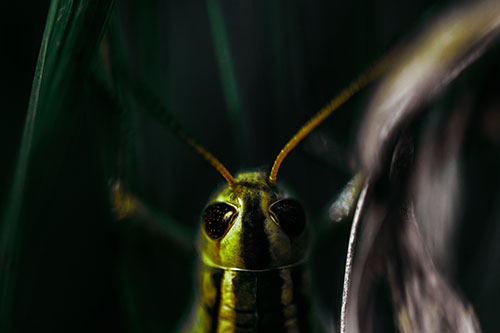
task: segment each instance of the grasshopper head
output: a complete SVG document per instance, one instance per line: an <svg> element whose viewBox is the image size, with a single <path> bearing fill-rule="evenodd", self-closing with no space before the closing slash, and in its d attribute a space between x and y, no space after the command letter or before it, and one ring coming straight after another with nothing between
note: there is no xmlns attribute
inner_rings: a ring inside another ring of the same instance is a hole
<svg viewBox="0 0 500 333"><path fill-rule="evenodd" d="M201 229L199 237L199 246L204 263L213 266L227 267L252 270L264 270L296 264L306 257L307 251L308 235L304 210L298 201L287 197L283 190L268 183L266 172L242 172L236 178L234 184L225 186L216 192L205 209L201 219Z"/></svg>

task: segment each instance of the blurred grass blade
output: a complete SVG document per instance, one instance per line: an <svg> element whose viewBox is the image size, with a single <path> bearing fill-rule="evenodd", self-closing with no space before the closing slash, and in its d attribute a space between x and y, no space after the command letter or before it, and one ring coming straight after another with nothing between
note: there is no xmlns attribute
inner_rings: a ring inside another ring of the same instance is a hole
<svg viewBox="0 0 500 333"><path fill-rule="evenodd" d="M26 178L26 172L33 136L35 119L37 115L39 98L42 79L44 76L44 68L49 40L52 30L58 1L54 1L50 8L46 26L35 73L28 110L23 132L20 151L16 165L17 165L13 179L13 184L10 192L9 201L4 212L3 222L0 226L1 230L1 237L2 255L9 253L12 246L11 244L16 232L15 230L16 224L11 222L18 219L20 214L22 202L22 195ZM2 258L2 269L6 268L4 258Z"/></svg>
<svg viewBox="0 0 500 333"><path fill-rule="evenodd" d="M426 242L421 235L414 212L414 203L412 199L410 181L413 170L413 138L409 135L404 135L398 142L392 156L386 160L385 172L376 179L372 180L367 194L357 249L352 274L353 279L350 297L342 314L347 316L345 332L382 332L392 331L395 325L399 332L481 332L479 324L473 308L441 273L434 263L427 249Z"/></svg>
<svg viewBox="0 0 500 333"><path fill-rule="evenodd" d="M216 58L217 59L223 92L227 110L232 127L233 137L237 144L238 163L244 162L242 153L249 151L249 134L242 115L241 104L237 86L237 82L230 50L228 38L224 24L224 20L219 0L207 0L207 7Z"/></svg>
<svg viewBox="0 0 500 333"><path fill-rule="evenodd" d="M495 0L488 0L474 2L451 10L427 27L417 38L404 48L397 60L377 91L366 114L360 131L359 148L363 168L373 173L380 172L380 162L384 159L383 155L390 145L398 130L407 122L415 117L418 112L423 110L422 106L428 103L444 90L447 85L495 44L500 38L500 3Z"/></svg>
<svg viewBox="0 0 500 333"><path fill-rule="evenodd" d="M56 13L57 3L55 0L50 8L35 73L29 105L21 142L21 147L16 165L16 168L8 201L0 227L0 315L2 331L8 331L11 306L11 294L14 288L14 263L15 249L19 224L18 222L21 211L24 186L26 181L26 173L33 135L35 119L38 109L38 104L42 79L44 76L44 69L49 41L49 36L51 35Z"/></svg>
<svg viewBox="0 0 500 333"><path fill-rule="evenodd" d="M100 40L112 4L112 0L98 1L63 1L53 0L50 7L38 60L28 109L16 164L7 201L3 208L0 232L0 332L10 332L15 309L14 302L20 302L17 298L18 271L22 261L20 254L25 252L23 234L29 219L31 224L38 222L37 212L44 208L43 203L31 205L38 196L34 193L42 194L52 179L46 176L58 171L59 160L50 158L68 150L69 140L80 120L76 112L69 112L82 91L80 85Z"/></svg>
<svg viewBox="0 0 500 333"><path fill-rule="evenodd" d="M144 80L135 70L133 58L127 53L126 29L122 24L122 19L118 10L113 13L109 28L103 41L102 65L94 77L101 94L106 95L119 115L114 121L119 132L115 134L118 152L115 190L120 188L123 182L123 194L133 199L137 206L136 210L124 220L119 221L123 241L117 270L119 284L120 302L124 325L128 332L172 331L177 324L179 317L190 302L189 293L191 283L183 283L190 272L188 264L184 273L171 275L170 269L156 271L149 256L143 254L145 244L157 244L161 249L162 267L178 267L180 263L192 260L195 253L193 245L195 232L164 212L149 204L138 166L141 162L138 157L138 146L141 146L143 137L138 134L141 115L145 113L175 135L182 127L164 101L155 93L158 83L151 79L152 75L147 75L148 79ZM136 9L135 14L145 20L154 12L152 2ZM165 290L169 295L168 299L176 306L176 310L166 308L160 290ZM149 66L158 55L145 52L143 56L147 57ZM163 287L164 280L180 279L182 281ZM157 44L141 40L146 45ZM150 38L151 34L140 33ZM151 283L152 279L159 283Z"/></svg>

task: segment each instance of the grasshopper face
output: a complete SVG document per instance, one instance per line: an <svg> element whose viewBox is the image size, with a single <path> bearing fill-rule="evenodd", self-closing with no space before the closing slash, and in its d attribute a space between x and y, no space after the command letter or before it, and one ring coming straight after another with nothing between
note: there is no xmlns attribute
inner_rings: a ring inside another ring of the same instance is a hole
<svg viewBox="0 0 500 333"><path fill-rule="evenodd" d="M270 185L267 181L267 175L263 172L244 172L237 175L234 185L226 185L216 192L205 209L201 219L201 227L198 243L203 262L208 265L246 270L264 270L297 264L307 256L308 238L305 213L302 207L297 201L287 197L286 193L278 187Z"/></svg>

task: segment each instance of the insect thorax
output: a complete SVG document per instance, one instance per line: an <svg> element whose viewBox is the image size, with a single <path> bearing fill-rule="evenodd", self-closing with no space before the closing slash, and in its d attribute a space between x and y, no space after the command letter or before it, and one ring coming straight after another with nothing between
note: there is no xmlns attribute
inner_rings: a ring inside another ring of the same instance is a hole
<svg viewBox="0 0 500 333"><path fill-rule="evenodd" d="M202 263L199 268L197 300L192 311L190 320L183 332L311 332L310 299L310 288L309 273L305 265L299 265L263 271L249 271L225 269L208 266Z"/></svg>

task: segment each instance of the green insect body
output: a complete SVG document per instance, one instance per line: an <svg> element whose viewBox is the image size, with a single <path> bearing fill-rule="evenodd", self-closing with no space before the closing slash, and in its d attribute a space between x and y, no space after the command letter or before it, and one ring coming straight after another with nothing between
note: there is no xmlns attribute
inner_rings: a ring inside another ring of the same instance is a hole
<svg viewBox="0 0 500 333"><path fill-rule="evenodd" d="M300 332L311 331L311 302L309 290L309 272L304 265L296 265L266 270L239 270L232 268L222 268L212 267L202 264L199 270L198 297L193 309L192 317L183 332L258 332L277 331Z"/></svg>
<svg viewBox="0 0 500 333"><path fill-rule="evenodd" d="M308 331L310 327L310 292L309 273L306 263L309 246L309 233L306 225L304 210L298 202L288 197L287 193L280 188L269 184L264 172L245 172L239 174L232 186L226 185L214 195L203 213L198 241L200 257L197 291L197 299L194 306L191 320L183 331L188 332L262 331L283 330L293 332Z"/></svg>

